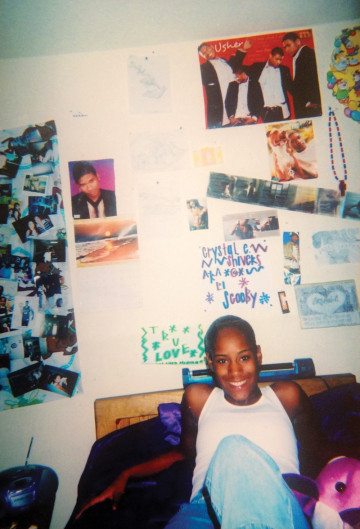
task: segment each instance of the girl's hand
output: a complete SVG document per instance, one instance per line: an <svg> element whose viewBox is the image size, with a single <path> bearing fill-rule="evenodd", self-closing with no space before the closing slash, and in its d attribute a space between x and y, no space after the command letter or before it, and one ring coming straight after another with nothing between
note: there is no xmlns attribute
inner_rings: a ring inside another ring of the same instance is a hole
<svg viewBox="0 0 360 529"><path fill-rule="evenodd" d="M112 501L112 509L116 510L120 497L124 494L127 482L127 478L124 474L120 474L120 476L109 486L101 493L88 501L81 509L75 518L79 519L85 511L97 504L109 499Z"/></svg>

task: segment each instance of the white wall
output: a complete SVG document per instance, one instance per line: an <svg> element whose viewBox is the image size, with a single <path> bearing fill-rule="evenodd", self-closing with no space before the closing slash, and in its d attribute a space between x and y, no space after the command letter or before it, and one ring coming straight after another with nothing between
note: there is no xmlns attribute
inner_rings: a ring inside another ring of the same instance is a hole
<svg viewBox="0 0 360 529"><path fill-rule="evenodd" d="M212 36L235 35L260 31L265 32L280 28L292 27L295 23L298 27L355 19L360 15L360 6L357 0L274 0L253 0L250 7L247 0L227 0L220 2L216 0L154 0L150 3L146 0L75 0L23 0L19 1L7 0L0 0L0 33L2 37L2 44L0 48L0 58L15 58L78 52L101 51L122 48L197 40L205 40Z"/></svg>
<svg viewBox="0 0 360 529"><path fill-rule="evenodd" d="M0 470L23 463L30 438L35 436L31 462L51 466L58 474L60 481L51 528L58 529L64 526L75 503L77 483L95 437L93 403L95 398L181 387L181 366L147 365L142 364L140 345L141 327L145 325L169 324L182 321L207 324L223 312L219 310L205 312L201 297L200 269L197 254L199 246L223 242L221 215L262 208L208 198L210 230L202 232L190 232L187 224L186 199L206 195L209 169L241 176L268 179L268 162L263 126L211 131L204 131L203 104L196 42L131 49L1 61L0 66L3 87L0 97L0 121L2 129L55 119L58 130L75 310L78 334L83 393L72 398L45 404L2 412L0 416L1 445ZM141 293L142 307L124 308L124 299L112 300L104 296L102 281L113 282L114 290L119 290L131 271L128 263L86 270L76 268L67 163L71 160L114 158L119 211L135 215L138 220L140 248L140 258L135 290ZM285 316L278 310L244 312L253 324L267 362L290 361L298 357L312 356L318 374L353 372L360 378L359 326L301 330L293 290L287 289L291 312ZM131 167L129 139L139 132L163 131L170 132L181 128L189 147L188 168L155 174L162 190L167 184L180 199L181 207L174 230L148 234L145 216L136 197L155 175L135 174ZM166 114L134 115L129 114L127 78L128 54L167 56L171 67L172 111ZM314 231L358 227L358 222L282 210L279 214L281 229L301 232L303 283L355 279L359 293L358 264L321 267L315 263L310 237ZM336 108L341 127L348 165L348 190L359 193L359 124L343 115L342 109L327 90L325 81L334 39L344 27L354 27L354 20L313 27L324 111L330 105ZM312 185L331 189L337 187L329 166L326 114L314 120L319 177ZM208 168L193 168L191 162L191 151L210 143L222 146L224 163ZM269 272L278 275L282 268L280 237ZM95 306L89 307L83 302L91 296L95 299ZM77 111L87 115L82 118L72 117Z"/></svg>

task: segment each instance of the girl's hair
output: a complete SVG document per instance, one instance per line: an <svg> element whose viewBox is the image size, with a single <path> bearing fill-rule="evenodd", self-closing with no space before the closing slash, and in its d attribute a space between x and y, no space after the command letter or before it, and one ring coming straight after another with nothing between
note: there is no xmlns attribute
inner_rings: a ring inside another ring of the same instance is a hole
<svg viewBox="0 0 360 529"><path fill-rule="evenodd" d="M239 317L231 315L227 315L218 318L210 325L205 335L204 340L205 351L212 359L215 352L215 344L219 331L225 328L234 328L240 332L247 340L252 351L256 352L256 347L257 345L254 331L251 325L243 319Z"/></svg>

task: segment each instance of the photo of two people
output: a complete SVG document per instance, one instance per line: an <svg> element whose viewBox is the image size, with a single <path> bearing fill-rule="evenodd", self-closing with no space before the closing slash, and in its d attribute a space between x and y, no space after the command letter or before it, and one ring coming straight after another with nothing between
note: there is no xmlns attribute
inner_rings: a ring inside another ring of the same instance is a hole
<svg viewBox="0 0 360 529"><path fill-rule="evenodd" d="M79 377L79 373L58 367L45 364L40 361L19 370L11 372L8 377L13 396L17 397L29 392L40 388L52 392L61 394L65 396L71 397L74 393Z"/></svg>

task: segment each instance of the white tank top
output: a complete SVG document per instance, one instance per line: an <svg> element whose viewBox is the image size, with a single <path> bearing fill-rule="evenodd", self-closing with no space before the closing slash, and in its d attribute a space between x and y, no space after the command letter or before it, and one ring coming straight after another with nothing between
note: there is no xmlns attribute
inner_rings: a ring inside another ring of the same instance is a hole
<svg viewBox="0 0 360 529"><path fill-rule="evenodd" d="M219 443L224 437L235 434L242 435L260 447L270 455L278 465L282 473L299 473L299 465L296 439L291 421L277 396L270 386L261 389L262 396L256 403L246 406L233 405L226 400L222 389L216 387L210 394L202 410L199 418L196 445L196 463L193 475L193 486L191 498L193 498L202 487L210 461Z"/></svg>

